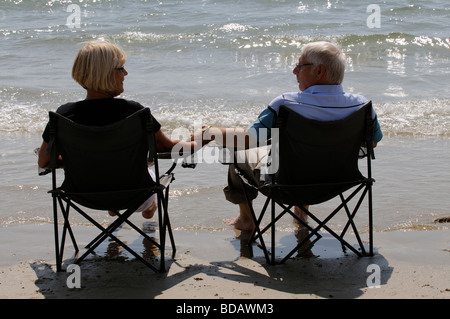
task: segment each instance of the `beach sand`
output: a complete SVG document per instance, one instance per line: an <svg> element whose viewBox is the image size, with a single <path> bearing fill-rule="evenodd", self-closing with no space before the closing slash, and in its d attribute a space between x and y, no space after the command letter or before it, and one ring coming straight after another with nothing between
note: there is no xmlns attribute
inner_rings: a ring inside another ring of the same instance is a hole
<svg viewBox="0 0 450 319"><path fill-rule="evenodd" d="M10 259L17 263L0 268L0 299L49 299L122 298L176 299L181 304L196 299L340 299L412 299L450 299L450 229L424 231L401 231L377 232L374 237L375 253L373 257L356 257L352 252L344 253L338 243L327 234L312 247L313 257L305 258L295 257L280 265L267 265L259 247L248 248L245 241L245 234L233 229L218 231L197 231L175 230L177 249L175 259L170 258L171 251L167 251L167 273L155 273L137 261L127 257L114 245L100 246L98 256L83 261L80 266L80 288L68 288L67 281L72 272L55 272L51 224L20 226L29 228L29 238L19 239L25 242L31 240L42 243L38 246L33 245L33 251L27 251L27 245L21 245L22 251L3 249ZM134 238L128 230L122 228L120 232L123 239L143 253L149 253L138 237ZM286 246L295 244L295 237L292 232L276 232L280 242ZM8 237L8 227L2 234L3 247L9 246L3 240ZM69 249L65 258L65 266L71 262ZM83 227L80 232L91 232L90 227ZM35 259L23 260L28 255ZM15 243L13 247L18 247L20 243Z"/></svg>

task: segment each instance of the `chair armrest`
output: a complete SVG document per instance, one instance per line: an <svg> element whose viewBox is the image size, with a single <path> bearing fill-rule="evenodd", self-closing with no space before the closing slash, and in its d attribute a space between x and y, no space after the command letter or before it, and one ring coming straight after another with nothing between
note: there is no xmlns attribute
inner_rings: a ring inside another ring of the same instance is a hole
<svg viewBox="0 0 450 319"><path fill-rule="evenodd" d="M43 176L48 174L52 172L51 168L42 168L38 167L38 174L39 176Z"/></svg>
<svg viewBox="0 0 450 319"><path fill-rule="evenodd" d="M38 174L39 176L43 176L48 174L52 172L52 169L50 167L46 167L42 168L38 166ZM34 149L34 153L37 157L39 155L40 147Z"/></svg>
<svg viewBox="0 0 450 319"><path fill-rule="evenodd" d="M187 160L189 157L193 158L194 153L179 154L177 155L171 152L164 152L162 153L158 153L157 155L158 159L167 160L173 160L174 165L173 163L171 170L170 168L170 172L174 169L177 163L178 159L183 159L181 166L184 168L195 168L197 164L198 163L188 163Z"/></svg>

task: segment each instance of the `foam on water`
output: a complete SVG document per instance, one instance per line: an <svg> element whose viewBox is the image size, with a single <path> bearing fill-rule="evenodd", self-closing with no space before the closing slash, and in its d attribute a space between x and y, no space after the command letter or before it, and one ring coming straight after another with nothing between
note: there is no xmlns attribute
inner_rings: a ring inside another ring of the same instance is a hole
<svg viewBox="0 0 450 319"><path fill-rule="evenodd" d="M217 98L177 99L148 100L144 99L137 99L143 104L151 108L153 115L163 124L164 130L170 135L176 128L183 128L192 131L201 124L208 125L230 127L245 127L256 119L258 115L267 105L250 100L244 101L235 101ZM450 100L440 99L387 102L381 103L376 100L373 100L383 132L388 136L443 137L450 137ZM65 102L58 92L41 90L24 92L26 90L7 88L0 91L0 132L22 134L26 133L40 134L48 120L48 111L56 109L59 105ZM72 100L77 98L73 93ZM41 102L32 101L33 99Z"/></svg>

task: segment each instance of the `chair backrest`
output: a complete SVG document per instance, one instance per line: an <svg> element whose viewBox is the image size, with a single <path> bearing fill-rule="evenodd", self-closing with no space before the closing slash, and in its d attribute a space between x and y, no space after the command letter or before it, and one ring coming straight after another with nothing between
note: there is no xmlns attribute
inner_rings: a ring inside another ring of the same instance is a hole
<svg viewBox="0 0 450 319"><path fill-rule="evenodd" d="M156 161L155 145L153 128L149 109L145 108L118 122L105 126L87 126L78 124L57 113L50 112L50 133L51 139L48 146L62 156L64 166L65 178L61 188L67 192L82 193L111 192L148 188L155 185L148 172L148 161ZM55 168L55 152L53 152L53 168Z"/></svg>
<svg viewBox="0 0 450 319"><path fill-rule="evenodd" d="M368 144L368 149L371 153L372 129L372 106L371 101L344 119L332 121L320 121L306 118L290 109L282 106L277 119L277 126L279 130L279 142L278 159L279 167L276 177L276 183L290 185L328 183L338 183L358 180L363 177L358 168L358 156L361 145Z"/></svg>

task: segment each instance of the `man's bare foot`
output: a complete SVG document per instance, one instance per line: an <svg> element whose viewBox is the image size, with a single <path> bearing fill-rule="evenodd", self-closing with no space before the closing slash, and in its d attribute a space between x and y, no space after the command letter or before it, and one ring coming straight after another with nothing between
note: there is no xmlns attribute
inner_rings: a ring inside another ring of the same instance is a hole
<svg viewBox="0 0 450 319"><path fill-rule="evenodd" d="M157 208L157 200L155 199L153 203L146 209L142 211L142 216L146 219L151 219L154 215L155 212Z"/></svg>
<svg viewBox="0 0 450 319"><path fill-rule="evenodd" d="M238 204L239 206L239 216L233 219L226 221L227 225L233 226L237 229L245 231L252 231L255 227L250 208L250 207L247 202Z"/></svg>
<svg viewBox="0 0 450 319"><path fill-rule="evenodd" d="M255 227L253 220L245 220L239 216L238 217L226 221L226 223L227 225L235 227L237 229L244 231L252 231Z"/></svg>
<svg viewBox="0 0 450 319"><path fill-rule="evenodd" d="M294 212L303 222L307 223L308 217L308 216L302 209L297 206L294 207ZM296 223L300 225L300 222L296 219L294 217L294 223ZM308 210L309 210L309 206L302 206L305 208Z"/></svg>

